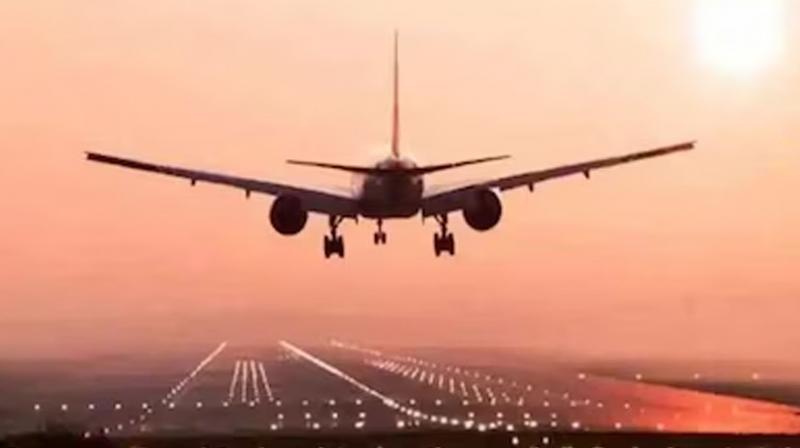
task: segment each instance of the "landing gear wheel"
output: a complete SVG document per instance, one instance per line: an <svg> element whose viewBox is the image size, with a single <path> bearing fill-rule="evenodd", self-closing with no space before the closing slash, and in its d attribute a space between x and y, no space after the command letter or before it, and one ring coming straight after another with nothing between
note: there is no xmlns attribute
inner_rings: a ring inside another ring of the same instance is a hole
<svg viewBox="0 0 800 448"><path fill-rule="evenodd" d="M447 235L443 235L437 234L434 235L434 252L437 257L446 252L451 255L455 255L455 244L454 237L452 233L448 233Z"/></svg>
<svg viewBox="0 0 800 448"><path fill-rule="evenodd" d="M447 230L447 215L441 215L436 217L441 229L439 233L434 234L434 253L438 258L444 251L451 255L455 255L455 246L454 235Z"/></svg>
<svg viewBox="0 0 800 448"><path fill-rule="evenodd" d="M341 259L345 256L343 237L338 235L337 234L337 228L344 218L333 216L331 216L329 222L331 232L330 236L325 236L323 246L325 258L329 258L333 255L338 255Z"/></svg>
<svg viewBox="0 0 800 448"><path fill-rule="evenodd" d="M450 255L453 256L455 255L455 246L454 235L451 233L447 235L447 236L444 240L445 246Z"/></svg>
<svg viewBox="0 0 800 448"><path fill-rule="evenodd" d="M336 251L338 255L340 258L344 258L345 254L345 250L344 246L343 237L342 238L341 236L337 238L336 245Z"/></svg>
<svg viewBox="0 0 800 448"><path fill-rule="evenodd" d="M326 258L330 258L333 255L337 255L341 258L344 258L345 253L344 248L344 244L342 236L332 237L324 236L324 254Z"/></svg>
<svg viewBox="0 0 800 448"><path fill-rule="evenodd" d="M387 241L387 234L382 230L383 220L378 218L377 223L378 230L373 234L373 240L375 245L385 245Z"/></svg>

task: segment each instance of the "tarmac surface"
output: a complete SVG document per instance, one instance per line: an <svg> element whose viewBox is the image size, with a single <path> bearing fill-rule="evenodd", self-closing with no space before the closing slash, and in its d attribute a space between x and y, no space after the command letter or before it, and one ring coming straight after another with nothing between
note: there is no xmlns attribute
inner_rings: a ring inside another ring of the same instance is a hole
<svg viewBox="0 0 800 448"><path fill-rule="evenodd" d="M259 348L230 346L224 342L194 359L154 360L103 359L95 363L28 364L0 368L0 387L5 398L0 405L0 434L21 434L57 424L87 438L104 437L146 446L162 446L160 440L190 445L214 439L227 446L266 438L274 446L312 440L315 446L360 444L392 446L393 440L414 444L415 438L437 438L436 446L465 445L464 437L493 444L500 440L509 445L538 446L567 443L571 446L601 446L589 441L606 440L606 446L634 446L629 439L648 435L648 446L673 446L676 436L687 446L715 446L708 434L748 434L760 437L773 435L779 446L794 446L792 434L800 434L800 411L792 405L652 383L641 377L625 380L588 373L554 369L545 364L525 369L494 368L476 365L469 358L458 364L451 356L437 356L434 351L421 354L391 353L333 341L326 346L304 347L285 340Z"/></svg>

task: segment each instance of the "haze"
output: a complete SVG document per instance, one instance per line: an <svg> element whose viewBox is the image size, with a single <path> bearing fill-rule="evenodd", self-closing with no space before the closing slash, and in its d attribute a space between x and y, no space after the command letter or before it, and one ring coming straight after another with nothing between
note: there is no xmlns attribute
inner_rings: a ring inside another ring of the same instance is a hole
<svg viewBox="0 0 800 448"><path fill-rule="evenodd" d="M794 358L800 341L795 319L800 308L800 175L800 12L795 1L737 1L738 7L770 3L778 10L756 28L740 30L765 48L738 47L747 64L714 48L714 8L698 17L699 0L517 1L481 6L452 1L184 1L140 2L121 0L4 2L0 6L0 149L0 210L1 355L7 357L162 351L211 345L222 340L257 342L283 337L311 341L334 337L372 344L515 346L596 356ZM299 237L283 238L268 227L268 197L244 198L241 192L85 163L82 151L97 150L154 161L302 183L349 185L348 176L283 165L286 158L350 162L369 162L386 152L390 127L391 35L396 27L401 33L402 147L425 163L504 153L514 154L512 161L466 169L429 179L444 182L538 168L698 139L697 151L598 173L589 181L576 177L504 196L504 217L496 230L479 235L454 218L460 253L453 259L435 259L430 246L435 222L388 222L389 246L372 247L373 223L344 224L349 256L343 261L325 261L320 253L326 220L317 216Z"/></svg>

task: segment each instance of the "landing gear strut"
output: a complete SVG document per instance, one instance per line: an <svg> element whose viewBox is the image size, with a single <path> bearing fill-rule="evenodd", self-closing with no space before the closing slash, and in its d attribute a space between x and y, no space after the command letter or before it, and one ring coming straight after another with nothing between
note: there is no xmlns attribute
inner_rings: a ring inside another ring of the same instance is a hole
<svg viewBox="0 0 800 448"><path fill-rule="evenodd" d="M445 251L451 255L455 255L455 243L453 234L447 230L448 218L446 214L445 214L435 216L437 222L440 226L440 232L435 234L434 235L434 251L436 256L438 257Z"/></svg>
<svg viewBox="0 0 800 448"><path fill-rule="evenodd" d="M344 258L344 246L343 237L337 234L337 230L344 218L340 216L331 216L329 218L330 236L324 236L324 254L326 258L330 258L333 255L337 255L341 258Z"/></svg>
<svg viewBox="0 0 800 448"><path fill-rule="evenodd" d="M382 227L383 223L383 219L378 219L377 222L378 230L374 234L374 245L385 245L387 241L387 234L384 232Z"/></svg>

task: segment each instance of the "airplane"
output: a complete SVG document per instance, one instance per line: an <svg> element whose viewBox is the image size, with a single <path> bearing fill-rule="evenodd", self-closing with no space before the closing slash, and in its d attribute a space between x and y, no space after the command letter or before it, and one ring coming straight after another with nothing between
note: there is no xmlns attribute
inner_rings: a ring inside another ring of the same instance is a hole
<svg viewBox="0 0 800 448"><path fill-rule="evenodd" d="M426 175L456 168L507 159L508 155L491 156L449 163L420 166L400 152L400 125L398 37L395 31L394 40L393 92L391 137L391 154L371 167L298 160L286 160L289 164L344 171L356 176L353 189L338 191L298 186L262 180L156 164L94 152L86 152L86 158L91 161L187 179L193 187L198 181L230 186L243 190L248 199L253 192L274 196L269 215L271 225L280 234L287 236L296 235L304 229L310 212L328 216L329 234L324 237L323 251L326 258L336 255L342 259L345 254L344 239L337 231L343 220L364 218L374 220L378 226L372 238L375 245L386 245L387 235L383 228L384 220L411 218L421 213L422 219L433 217L440 227L433 239L434 252L437 257L445 253L455 255L454 235L448 229L448 214L460 211L469 227L482 232L492 229L499 223L502 213L500 193L525 186L532 192L536 184L547 180L581 174L588 179L594 170L694 149L696 142L692 141L650 150L527 172L454 186L428 186L424 181Z"/></svg>

